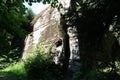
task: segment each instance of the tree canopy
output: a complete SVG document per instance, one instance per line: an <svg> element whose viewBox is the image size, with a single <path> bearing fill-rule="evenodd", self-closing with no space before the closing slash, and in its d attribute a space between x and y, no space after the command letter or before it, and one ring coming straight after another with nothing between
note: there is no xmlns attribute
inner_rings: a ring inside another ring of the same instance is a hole
<svg viewBox="0 0 120 80"><path fill-rule="evenodd" d="M31 31L33 30L30 30L31 28L29 24L33 17L34 16L30 13L28 12L32 12L29 10L27 11L27 8L23 5L23 1L22 0L16 1L18 0L1 0L0 3L0 24L1 22L0 27L0 43L1 41L0 46L0 57L4 58L8 58L10 57L15 58L21 55L22 48L24 47L24 39L27 34ZM26 10L27 12L28 14L26 16ZM9 62L9 59L8 60Z"/></svg>

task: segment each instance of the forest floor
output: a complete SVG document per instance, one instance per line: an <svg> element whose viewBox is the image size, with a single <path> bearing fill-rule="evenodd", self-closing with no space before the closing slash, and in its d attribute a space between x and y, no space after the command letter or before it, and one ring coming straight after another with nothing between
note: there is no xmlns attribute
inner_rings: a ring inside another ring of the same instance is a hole
<svg viewBox="0 0 120 80"><path fill-rule="evenodd" d="M0 76L0 80L17 80L14 78L10 77L6 77L2 76L1 78Z"/></svg>

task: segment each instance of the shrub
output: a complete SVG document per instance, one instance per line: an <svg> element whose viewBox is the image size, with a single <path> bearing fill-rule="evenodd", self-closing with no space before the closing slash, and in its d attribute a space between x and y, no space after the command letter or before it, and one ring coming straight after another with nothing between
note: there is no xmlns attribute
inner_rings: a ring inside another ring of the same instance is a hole
<svg viewBox="0 0 120 80"><path fill-rule="evenodd" d="M37 48L36 52L32 55L29 56L25 62L25 67L27 74L28 77L26 77L30 80L61 80L60 73L61 75L61 73L57 65L54 64L51 57L49 53L45 53L45 49L42 47L37 47Z"/></svg>
<svg viewBox="0 0 120 80"><path fill-rule="evenodd" d="M42 47L37 47L36 51L33 55L29 55L27 59L24 61L22 60L11 65L4 69L0 70L0 77L1 75L7 77L15 78L15 80L61 80L62 77L61 74L59 66L55 65L49 53L45 53L45 49Z"/></svg>
<svg viewBox="0 0 120 80"><path fill-rule="evenodd" d="M6 54L5 52L3 55L0 55L0 69L3 69L9 66L15 62L19 61L20 56L20 52L18 48L14 49L13 49L9 51L10 52Z"/></svg>

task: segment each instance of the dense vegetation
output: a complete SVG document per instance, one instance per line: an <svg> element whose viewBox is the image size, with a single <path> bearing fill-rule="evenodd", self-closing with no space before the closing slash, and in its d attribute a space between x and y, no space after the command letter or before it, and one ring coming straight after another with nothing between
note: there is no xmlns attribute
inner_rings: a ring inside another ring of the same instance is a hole
<svg viewBox="0 0 120 80"><path fill-rule="evenodd" d="M10 78L17 80L40 80L38 79L43 80L60 80L62 79L61 70L60 72L60 67L54 64L54 62L53 62L51 57L49 53L45 53L45 48L40 46L40 47L36 49L35 54L37 55L29 55L29 56L26 61L20 61L13 64L6 68L1 70L0 73L1 74L4 76L7 76L5 77L12 79Z"/></svg>
<svg viewBox="0 0 120 80"><path fill-rule="evenodd" d="M24 48L24 39L27 34L32 31L32 27L30 25L30 21L32 20L33 16L30 16L33 14L30 9L27 9L23 4L22 0L17 1L15 0L1 0L0 3L0 24L1 22L0 27L0 43L1 41L0 46L0 68L2 68L9 65L10 64L6 64L9 62L9 63L14 61L15 59L16 61L21 57L23 46Z"/></svg>
<svg viewBox="0 0 120 80"><path fill-rule="evenodd" d="M80 44L79 43L81 54L81 62L83 65L81 69L83 69L82 70L75 73L72 79L73 80L79 80L83 78L87 80L119 80L120 78L120 25L120 1L118 0L71 0L71 4L72 4L68 14L65 15L65 17L69 17L69 21L67 18L66 23L71 23L66 25L69 26L73 26L77 27L78 31ZM0 42L1 40L0 47L0 66L1 70L0 73L5 76L9 77L13 76L22 80L26 79L31 80L29 79L36 80L61 80L63 77L61 73L60 68L54 64L51 60L50 56L46 55L40 55L45 51L41 52L37 51L36 53L39 54L39 55L28 58L28 61L25 62L23 61L18 62L6 68L4 67L7 66L13 62L19 61L20 58L22 54L22 50L24 46L24 39L27 34L32 31L31 27L30 27L29 23L33 16L30 16L32 13L28 11L28 13L26 13L26 9L24 5L23 4L24 1L20 0L1 0L0 3ZM59 2L56 0L26 0L30 5L34 2L39 2L48 3L52 5L54 7L58 7L59 9L61 5L57 4Z"/></svg>

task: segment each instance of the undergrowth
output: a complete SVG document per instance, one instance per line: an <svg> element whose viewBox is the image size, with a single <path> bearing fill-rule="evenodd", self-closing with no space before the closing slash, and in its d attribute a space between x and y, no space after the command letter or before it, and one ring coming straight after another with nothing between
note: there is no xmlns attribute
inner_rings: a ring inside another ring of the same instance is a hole
<svg viewBox="0 0 120 80"><path fill-rule="evenodd" d="M34 55L29 55L29 56L26 60L22 60L16 63L15 63L4 69L0 70L0 76L5 77L12 77L16 79L17 80L61 80L62 76L60 76L61 74L59 67L60 66L55 65L50 56L50 54L45 52L45 48L44 50L43 47L37 47L36 51L34 51L36 52L32 54Z"/></svg>

